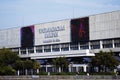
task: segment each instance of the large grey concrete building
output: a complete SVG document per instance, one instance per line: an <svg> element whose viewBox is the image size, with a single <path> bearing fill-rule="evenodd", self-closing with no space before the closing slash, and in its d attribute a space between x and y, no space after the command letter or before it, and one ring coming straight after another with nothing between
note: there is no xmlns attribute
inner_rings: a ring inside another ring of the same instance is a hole
<svg viewBox="0 0 120 80"><path fill-rule="evenodd" d="M120 54L120 11L113 11L115 12L111 12L93 15L77 18L62 20L52 22L37 24L28 26L13 28L8 29L0 30L0 48L6 47L4 48L9 48L13 51L18 53L21 58L23 58L36 59L40 61L42 65L42 67L45 67L45 71L47 72L49 71L53 71L52 66L51 64L45 64L45 61L58 57L65 57L69 60L74 59L68 67L69 72L82 70L85 72L87 71L88 63L84 64L76 60L82 57L85 60L89 60L88 58L91 56L93 56L101 50L104 51L108 51L112 50L117 57L119 58Z"/></svg>

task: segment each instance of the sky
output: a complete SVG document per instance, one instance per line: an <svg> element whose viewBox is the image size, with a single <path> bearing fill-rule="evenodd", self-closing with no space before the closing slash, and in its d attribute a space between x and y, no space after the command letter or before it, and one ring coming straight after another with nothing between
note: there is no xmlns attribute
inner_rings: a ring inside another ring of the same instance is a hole
<svg viewBox="0 0 120 80"><path fill-rule="evenodd" d="M68 19L74 18L87 16L97 14L108 12L110 12L120 10L120 0L0 0L0 29L4 29L16 27L20 27L27 26L35 24L38 24L48 22L55 21L59 20Z"/></svg>

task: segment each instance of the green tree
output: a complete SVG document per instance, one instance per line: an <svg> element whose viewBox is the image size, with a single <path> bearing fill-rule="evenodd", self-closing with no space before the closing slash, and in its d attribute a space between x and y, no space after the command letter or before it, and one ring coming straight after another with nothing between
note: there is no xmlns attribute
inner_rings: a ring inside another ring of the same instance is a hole
<svg viewBox="0 0 120 80"><path fill-rule="evenodd" d="M64 69L68 67L69 63L65 57L60 57L55 59L54 60L53 58L52 63L57 71L57 72L61 72L62 70L62 73Z"/></svg>
<svg viewBox="0 0 120 80"><path fill-rule="evenodd" d="M38 61L34 60L35 61L29 60L19 60L14 63L14 68L18 71L23 71L23 73L25 69L26 73L27 76L28 72L28 69L31 74L33 73L33 69L35 69L37 73L39 73L38 69L40 68L40 63Z"/></svg>
<svg viewBox="0 0 120 80"><path fill-rule="evenodd" d="M14 68L17 70L24 70L25 64L23 60L17 60L14 64Z"/></svg>
<svg viewBox="0 0 120 80"><path fill-rule="evenodd" d="M15 53L8 49L4 48L2 49L0 49L0 64L3 65L13 65L11 64L15 63L16 60L19 60L19 57L17 53Z"/></svg>
<svg viewBox="0 0 120 80"><path fill-rule="evenodd" d="M0 66L0 75L15 75L16 74L16 70L14 69L10 66Z"/></svg>
<svg viewBox="0 0 120 80"><path fill-rule="evenodd" d="M35 60L33 63L33 69L39 69L40 67L40 62L39 62Z"/></svg>
<svg viewBox="0 0 120 80"><path fill-rule="evenodd" d="M13 64L17 61L15 60L19 60L19 58L17 54L17 53L12 52L10 49L2 48L4 49L0 49L0 74L3 75L10 75L15 74L16 70L15 72L15 69L13 69Z"/></svg>
<svg viewBox="0 0 120 80"><path fill-rule="evenodd" d="M39 72L40 64L41 63L36 60L34 60L33 65L33 69L35 69L38 75Z"/></svg>
<svg viewBox="0 0 120 80"><path fill-rule="evenodd" d="M100 51L100 52L95 54L95 55L92 59L91 65L94 67L98 67L99 68L99 72L100 71L106 72L108 70L112 70L117 67L115 66L118 66L119 62L118 61L114 56L112 51L108 52L106 52Z"/></svg>
<svg viewBox="0 0 120 80"><path fill-rule="evenodd" d="M25 60L24 62L24 66L26 73L24 74L28 75L28 69L32 75L33 73L33 69L32 71L33 65L33 61L31 60Z"/></svg>
<svg viewBox="0 0 120 80"><path fill-rule="evenodd" d="M33 61L31 60L25 60L24 62L25 66L24 64L25 69L32 69L33 67Z"/></svg>

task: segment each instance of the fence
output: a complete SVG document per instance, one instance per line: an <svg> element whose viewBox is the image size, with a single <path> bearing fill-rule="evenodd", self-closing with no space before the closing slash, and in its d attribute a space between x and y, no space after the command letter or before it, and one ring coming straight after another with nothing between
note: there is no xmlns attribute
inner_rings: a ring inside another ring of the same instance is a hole
<svg viewBox="0 0 120 80"><path fill-rule="evenodd" d="M0 80L120 80L120 76L116 76L102 75L103 76L99 75L92 75L88 76L84 75L82 76L80 75L81 76L77 75L72 76L68 75L63 76L59 75L61 76L57 75L50 76L46 75L47 76L41 75L43 76L39 75L40 76L36 75L33 75L29 76L0 76Z"/></svg>

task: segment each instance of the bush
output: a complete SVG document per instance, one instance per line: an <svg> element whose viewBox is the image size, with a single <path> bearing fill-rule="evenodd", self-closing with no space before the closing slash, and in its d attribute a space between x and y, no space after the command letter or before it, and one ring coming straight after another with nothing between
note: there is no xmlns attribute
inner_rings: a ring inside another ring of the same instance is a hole
<svg viewBox="0 0 120 80"><path fill-rule="evenodd" d="M54 73L56 72L50 72L50 75L76 75L78 73L74 72L62 72L58 73L60 72ZM113 72L97 72L93 73L90 73L90 75L115 75L115 73ZM39 75L48 75L48 72L40 72ZM77 75L87 75L87 72L81 72Z"/></svg>
<svg viewBox="0 0 120 80"><path fill-rule="evenodd" d="M54 72L50 72L50 75L76 75L78 73L74 72L59 72L61 73L57 72L58 73ZM115 73L113 72L93 72L95 73L90 73L90 75L115 75ZM48 75L48 72L41 72L37 75ZM87 72L81 72L77 75L87 75Z"/></svg>
<svg viewBox="0 0 120 80"><path fill-rule="evenodd" d="M49 73L45 72L40 72L39 75L47 75Z"/></svg>
<svg viewBox="0 0 120 80"><path fill-rule="evenodd" d="M67 75L67 73L63 72L59 72L61 73L56 73L56 75Z"/></svg>
<svg viewBox="0 0 120 80"><path fill-rule="evenodd" d="M115 75L115 73L113 72L96 72L94 73L89 74L91 75Z"/></svg>
<svg viewBox="0 0 120 80"><path fill-rule="evenodd" d="M50 75L76 75L78 73L74 72L50 72ZM39 75L48 75L48 72L40 72ZM86 75L88 73L82 72L81 72L77 75Z"/></svg>
<svg viewBox="0 0 120 80"><path fill-rule="evenodd" d="M76 75L76 73L74 72L68 72L67 75Z"/></svg>

